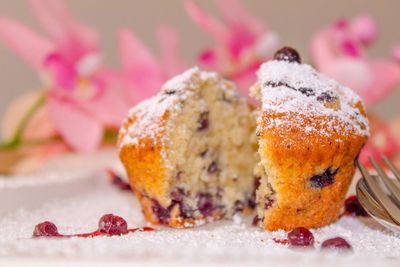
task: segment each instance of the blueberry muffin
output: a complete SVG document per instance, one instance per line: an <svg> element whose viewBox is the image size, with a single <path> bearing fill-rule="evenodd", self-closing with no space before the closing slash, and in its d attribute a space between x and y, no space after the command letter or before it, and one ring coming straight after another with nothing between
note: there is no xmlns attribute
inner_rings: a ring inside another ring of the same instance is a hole
<svg viewBox="0 0 400 267"><path fill-rule="evenodd" d="M364 106L361 100L352 90L321 74L307 64L301 64L299 54L293 49L286 47L276 53L274 59L262 65L257 73L258 79L251 91L253 96L261 102L261 106L257 113L258 163L255 168L255 175L259 181L256 193L257 216L258 224L268 230L284 229L288 230L298 227L316 228L330 224L338 218L349 186L355 171L355 161L369 134L369 128Z"/></svg>
<svg viewBox="0 0 400 267"><path fill-rule="evenodd" d="M119 155L129 177L130 183L142 206L145 217L151 223L168 225L172 227L190 227L214 220L231 217L235 212L240 212L252 204L251 198L254 191L253 169L256 162L255 149L250 140L255 128L255 123L246 99L239 94L234 84L221 78L217 73L201 71L197 68L193 68L167 82L156 96L143 102L131 110L120 131L119 142Z"/></svg>

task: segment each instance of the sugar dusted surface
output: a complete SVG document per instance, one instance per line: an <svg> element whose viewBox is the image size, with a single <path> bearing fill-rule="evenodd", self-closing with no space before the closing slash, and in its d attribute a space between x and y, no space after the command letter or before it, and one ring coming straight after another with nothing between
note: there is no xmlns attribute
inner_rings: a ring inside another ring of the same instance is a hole
<svg viewBox="0 0 400 267"><path fill-rule="evenodd" d="M270 124L265 127L272 127L283 126L287 124L294 125L304 125L300 115L293 119L292 113L303 114L309 118L318 117L327 117L332 119L323 121L319 120L313 121L304 129L305 134L310 134L318 131L318 134L328 136L333 128L337 132L352 133L363 136L369 136L368 120L360 114L358 110L355 106L360 99L352 90L319 73L309 65L305 64L290 63L282 61L270 61L263 64L258 72L258 76L260 88L263 92L259 97L262 103L262 111L272 111L286 115L278 119L272 120ZM340 101L340 108L337 110L325 107L322 103L317 100L318 95L329 91L337 95ZM312 89L316 95L307 96L298 91L292 89L296 89L303 88ZM279 84L279 86L273 87L269 83ZM359 126L364 124L365 128ZM286 84L290 86L291 88L287 87Z"/></svg>
<svg viewBox="0 0 400 267"><path fill-rule="evenodd" d="M374 262L389 264L400 260L400 237L384 230L370 219L344 217L334 224L319 230L314 230L317 250L310 252L293 250L284 245L275 243L271 238L284 239L287 233L280 231L269 233L251 226L251 218L236 216L233 221L216 222L195 229L175 230L156 226L157 231L153 232L135 233L122 236L109 237L56 239L32 239L31 235L35 224L47 220L53 221L62 233L90 232L96 229L98 220L103 214L112 213L122 216L128 221L129 227L139 227L145 225L139 204L131 193L117 190L108 183L104 176L98 176L98 181L85 189L85 194L73 194L69 197L54 199L50 199L48 203L38 204L36 208L28 210L22 207L2 215L0 221L0 258L13 257L57 258L58 260L74 258L93 259L108 259L137 261L149 259L162 259L170 261L182 261L255 262L263 266L269 262L281 263L316 262L323 260L325 264L330 263L347 263L351 266L368 266ZM322 240L341 235L353 246L354 253L349 255L323 254L318 250Z"/></svg>
<svg viewBox="0 0 400 267"><path fill-rule="evenodd" d="M133 117L133 116L137 118L136 122L129 126L127 129L123 128L120 131L122 138L119 143L119 148L129 144L138 145L141 138L151 138L155 144L158 141L164 142L164 140L157 140L157 136L164 130L163 127L168 127L160 125L160 120L166 112L169 112L171 118L173 116L182 109L182 102L195 92L193 90L196 86L198 79L205 81L209 79L217 79L218 77L217 73L213 72L201 71L198 67L194 67L174 77L165 83L158 94L153 97L142 102L130 110L128 115L128 119Z"/></svg>

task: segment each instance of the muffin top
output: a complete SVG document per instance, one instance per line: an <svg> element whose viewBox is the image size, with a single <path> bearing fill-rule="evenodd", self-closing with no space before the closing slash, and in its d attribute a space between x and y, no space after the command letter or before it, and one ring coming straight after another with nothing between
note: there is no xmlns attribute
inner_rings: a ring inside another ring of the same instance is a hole
<svg viewBox="0 0 400 267"><path fill-rule="evenodd" d="M263 129L258 130L279 129L284 131L290 128L303 127L305 134L331 136L334 134L368 136L369 132L368 120L366 116L364 105L359 97L349 88L340 84L334 80L318 72L311 66L307 64L301 64L297 53L284 57L275 57L275 60L268 61L261 66L257 74L258 78L258 82L252 89L252 96L261 101L261 114L269 114L268 122L262 125Z"/></svg>

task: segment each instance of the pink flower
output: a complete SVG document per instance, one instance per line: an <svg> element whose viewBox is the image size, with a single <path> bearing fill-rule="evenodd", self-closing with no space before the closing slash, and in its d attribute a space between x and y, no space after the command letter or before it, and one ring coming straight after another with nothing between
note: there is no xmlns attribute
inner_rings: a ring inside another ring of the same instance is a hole
<svg viewBox="0 0 400 267"><path fill-rule="evenodd" d="M213 37L215 43L211 47L204 49L200 54L198 58L199 63L208 68L219 72L227 77L236 81L245 93L246 93L255 80L255 72L260 64L266 60L272 57L273 53L276 48L278 41L277 35L266 28L263 23L249 14L242 5L240 0L216 0L217 5L221 13L222 21L216 19L208 14L197 5L194 1L186 0L185 5L187 12L196 24Z"/></svg>
<svg viewBox="0 0 400 267"><path fill-rule="evenodd" d="M13 174L30 173L37 171L43 166L48 159L64 153L68 151L68 147L59 140L57 131L49 118L49 113L46 105L42 105L44 91L29 91L20 96L11 103L7 109L2 122L2 132L4 140L11 140L11 146L15 142L21 142L23 144L11 150L7 149L0 149L0 158L2 158L0 165L0 172L13 173ZM23 131L19 133L22 123L26 121ZM29 116L29 120L26 120L26 116ZM34 113L31 109L35 109Z"/></svg>
<svg viewBox="0 0 400 267"><path fill-rule="evenodd" d="M400 146L400 142L398 138L400 134L400 120L398 119L393 121L389 123L384 121L380 119L374 115L369 115L371 134L370 138L360 154L360 161L369 166L370 165L368 157L372 157L378 160L380 159L382 154L388 156L386 157L392 158L399 153Z"/></svg>
<svg viewBox="0 0 400 267"><path fill-rule="evenodd" d="M28 63L37 71L49 90L46 97L46 107L51 122L68 145L75 150L82 152L90 152L95 150L101 142L106 127L118 127L129 107L129 103L126 99L123 89L115 86L117 82L117 77L113 72L104 67L101 61L101 54L99 50L97 33L91 28L75 20L68 12L62 0L31 0L31 6L43 30L47 33L47 37L43 37L16 21L5 17L0 17L0 37L7 46Z"/></svg>
<svg viewBox="0 0 400 267"><path fill-rule="evenodd" d="M314 36L311 46L311 54L316 67L322 72L332 77L356 91L363 98L367 105L370 105L378 102L390 93L400 81L400 66L390 59L370 58L365 49L376 41L377 31L376 23L371 17L364 15L356 18L350 22L344 19L340 20L334 24L322 29Z"/></svg>
<svg viewBox="0 0 400 267"><path fill-rule="evenodd" d="M14 100L8 107L3 117L1 126L2 136L5 140L10 140L14 137L15 133L20 126L20 122L24 120L24 116L31 112L28 110L37 105L36 103L43 97L43 91L28 91ZM31 141L38 140L44 140L50 137L57 137L57 132L53 125L50 121L48 112L46 106L41 106L32 116L25 126L24 130L21 134L22 139Z"/></svg>
<svg viewBox="0 0 400 267"><path fill-rule="evenodd" d="M183 71L188 67L179 54L179 42L177 33L170 27L165 25L159 27L157 34L160 47L160 63L156 59L148 49L136 36L133 32L125 28L121 28L118 33L120 59L122 63L122 69L121 74L124 87L128 89L127 91L131 102L135 104L144 99L152 96L157 93L164 82L169 78Z"/></svg>
<svg viewBox="0 0 400 267"><path fill-rule="evenodd" d="M392 51L392 56L394 60L396 60L397 63L400 64L400 44L399 44L395 46Z"/></svg>

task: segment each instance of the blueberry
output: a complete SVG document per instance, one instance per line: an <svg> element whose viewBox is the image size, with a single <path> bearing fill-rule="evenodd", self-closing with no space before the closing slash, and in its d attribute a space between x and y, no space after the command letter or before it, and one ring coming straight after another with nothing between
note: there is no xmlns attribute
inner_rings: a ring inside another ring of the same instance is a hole
<svg viewBox="0 0 400 267"><path fill-rule="evenodd" d="M213 174L217 172L218 170L218 165L216 161L214 161L208 166L207 171L209 174Z"/></svg>
<svg viewBox="0 0 400 267"><path fill-rule="evenodd" d="M203 193L199 195L198 204L198 208L201 213L205 216L211 216L213 212L214 208L213 201L211 194L207 193Z"/></svg>
<svg viewBox="0 0 400 267"><path fill-rule="evenodd" d="M185 194L184 190L181 188L176 188L170 195L172 200L174 203L181 204L183 200L183 198Z"/></svg>
<svg viewBox="0 0 400 267"><path fill-rule="evenodd" d="M244 206L245 207L243 202L239 200L237 200L237 202L236 200L234 204L235 210L235 212L242 212L244 210Z"/></svg>
<svg viewBox="0 0 400 267"><path fill-rule="evenodd" d="M157 201L153 201L152 208L153 213L156 215L158 219L161 224L168 224L168 221L170 217L170 213L169 209L162 207Z"/></svg>
<svg viewBox="0 0 400 267"><path fill-rule="evenodd" d="M330 185L334 183L334 178L337 173L338 173L339 169L340 168L334 169L332 167L328 167L323 173L315 175L310 178L310 186L313 188L322 188Z"/></svg>
<svg viewBox="0 0 400 267"><path fill-rule="evenodd" d="M202 131L208 129L209 125L209 112L204 112L202 113L201 113L198 119L198 126L197 131Z"/></svg>
<svg viewBox="0 0 400 267"><path fill-rule="evenodd" d="M273 58L274 60L283 61L294 62L301 63L301 59L299 53L294 49L290 47L283 47L275 53Z"/></svg>
<svg viewBox="0 0 400 267"><path fill-rule="evenodd" d="M273 203L274 203L274 199L270 196L266 197L266 199L264 205L264 209L266 210L272 207Z"/></svg>

